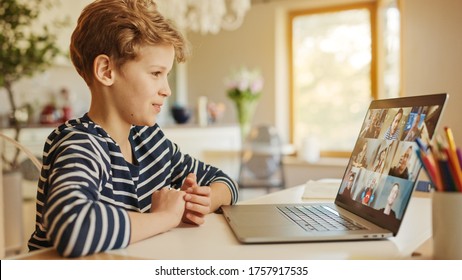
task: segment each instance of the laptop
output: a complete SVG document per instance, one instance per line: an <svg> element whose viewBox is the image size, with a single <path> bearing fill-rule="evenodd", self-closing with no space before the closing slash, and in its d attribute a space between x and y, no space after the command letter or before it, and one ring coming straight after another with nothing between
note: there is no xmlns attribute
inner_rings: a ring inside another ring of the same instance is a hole
<svg viewBox="0 0 462 280"><path fill-rule="evenodd" d="M355 146L333 202L319 203L248 205L239 205L222 206L222 213L238 240L243 243L265 243L380 239L396 236L402 222L421 169L421 164L416 153L418 146L416 142L417 137L427 142L432 139L443 111L448 95L444 93L437 94L377 100L371 102L365 117Z"/></svg>

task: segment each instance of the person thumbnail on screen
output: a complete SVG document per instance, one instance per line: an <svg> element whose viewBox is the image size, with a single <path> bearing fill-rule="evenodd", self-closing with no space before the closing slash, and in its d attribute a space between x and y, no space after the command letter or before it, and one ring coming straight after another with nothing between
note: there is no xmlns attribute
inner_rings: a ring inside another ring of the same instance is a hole
<svg viewBox="0 0 462 280"><path fill-rule="evenodd" d="M402 108L399 108L395 114L394 114L393 118L384 135L384 139L387 140L399 140L400 135L402 128L402 123L401 125L404 113L404 112Z"/></svg>
<svg viewBox="0 0 462 280"><path fill-rule="evenodd" d="M413 148L410 144L400 156L398 163L395 166L391 167L389 171L389 175L396 177L398 177L406 180L410 178L408 165L412 154Z"/></svg>
<svg viewBox="0 0 462 280"><path fill-rule="evenodd" d="M352 198L352 194L353 188L355 181L357 173L352 171L348 173L348 179L345 186L344 187L342 193L341 191L341 195L343 198L350 199Z"/></svg>

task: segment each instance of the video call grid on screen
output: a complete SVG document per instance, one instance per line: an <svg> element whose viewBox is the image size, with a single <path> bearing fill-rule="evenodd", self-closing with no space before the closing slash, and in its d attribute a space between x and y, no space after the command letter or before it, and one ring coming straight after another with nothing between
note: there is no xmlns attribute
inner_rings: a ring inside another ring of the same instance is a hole
<svg viewBox="0 0 462 280"><path fill-rule="evenodd" d="M398 228L404 214L405 209L412 194L414 184L418 177L421 165L416 152L418 147L415 141L418 136L426 144L432 138L444 103L440 105L401 107L379 108L375 109L371 107L368 111L357 142L355 146L346 172L337 196L338 200L354 208L360 208L364 214L386 225L391 224L391 229Z"/></svg>

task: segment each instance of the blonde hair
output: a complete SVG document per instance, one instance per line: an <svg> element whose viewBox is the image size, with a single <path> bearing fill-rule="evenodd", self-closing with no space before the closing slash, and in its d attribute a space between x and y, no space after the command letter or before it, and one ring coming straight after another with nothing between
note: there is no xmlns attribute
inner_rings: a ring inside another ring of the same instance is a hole
<svg viewBox="0 0 462 280"><path fill-rule="evenodd" d="M163 44L172 45L175 51L175 58L177 62L184 62L189 54L189 47L187 41L174 25L160 14L153 0L97 0L85 7L78 20L77 25L71 37L70 52L71 59L77 71L89 86L93 78L93 61L99 55L104 54L110 57L115 63L115 67L119 68L128 61L136 59L140 47L147 45L159 45Z"/></svg>

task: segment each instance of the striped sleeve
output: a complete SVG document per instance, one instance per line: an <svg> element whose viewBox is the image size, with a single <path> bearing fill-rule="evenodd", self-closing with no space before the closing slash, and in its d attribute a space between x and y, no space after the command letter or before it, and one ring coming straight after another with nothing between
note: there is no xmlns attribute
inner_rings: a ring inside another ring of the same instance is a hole
<svg viewBox="0 0 462 280"><path fill-rule="evenodd" d="M181 188L183 182L189 173L196 173L198 184L202 186L207 186L215 182L222 182L230 189L232 199L230 203L235 204L238 200L238 186L231 178L220 169L205 163L182 152L177 144L169 140L164 134L160 127L157 124L152 127L133 127L133 138L135 149L135 153L142 169L143 183L140 183L139 188L142 189L142 185L149 185L154 186L153 191L165 186L169 186L177 189ZM145 207L150 207L150 202L142 204ZM144 191L148 196L152 193Z"/></svg>
<svg viewBox="0 0 462 280"><path fill-rule="evenodd" d="M231 204L237 203L238 199L238 187L235 181L231 179L228 175L218 168L207 164L194 158L187 154L182 153L179 148L175 143L170 142L172 146L172 186L176 188L180 188L184 180L189 173L195 173L197 177L197 183L201 186L207 186L215 182L220 182L225 184L229 189L231 193Z"/></svg>
<svg viewBox="0 0 462 280"><path fill-rule="evenodd" d="M44 202L43 225L46 229L46 236L61 255L69 257L81 256L117 248L122 248L128 246L130 234L130 221L126 210L122 208L100 201L100 189L105 185L104 181L110 180L109 174L110 166L109 154L103 141L87 134L75 132L62 139L60 143L51 148L49 152L52 159L48 161L51 166L44 166L45 169L53 170L48 175L48 186Z"/></svg>

